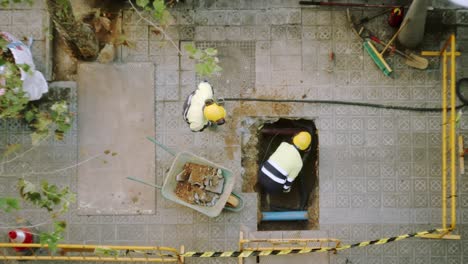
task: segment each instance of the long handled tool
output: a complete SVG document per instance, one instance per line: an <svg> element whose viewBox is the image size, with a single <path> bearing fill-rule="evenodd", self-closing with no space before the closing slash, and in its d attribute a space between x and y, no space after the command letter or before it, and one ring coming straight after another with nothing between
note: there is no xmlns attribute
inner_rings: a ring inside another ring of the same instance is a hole
<svg viewBox="0 0 468 264"><path fill-rule="evenodd" d="M408 23L411 20L407 19L401 26L390 40L380 54L383 55L385 52L390 46L396 38L398 35Z"/></svg>
<svg viewBox="0 0 468 264"><path fill-rule="evenodd" d="M378 52L378 51L375 47L370 41L371 40L366 40L364 43L364 47L365 49L379 68L385 75L390 76L390 75L393 71L389 65L388 65L383 57L383 55L387 50L391 44L396 38L401 31L407 24L409 20L407 20L399 29L390 40L381 52Z"/></svg>
<svg viewBox="0 0 468 264"><path fill-rule="evenodd" d="M416 55L412 53L407 54L397 49L393 46L389 47L398 54L406 58L405 62L408 66L423 70L427 68L428 66L428 60L422 57ZM368 37L373 41L383 46L384 46L388 45L375 36L371 35Z"/></svg>
<svg viewBox="0 0 468 264"><path fill-rule="evenodd" d="M389 14L391 10L395 9L393 8L389 8L391 9L386 9L378 13L371 16L367 16L359 20L359 22L355 25L358 26L359 26L372 20L385 14Z"/></svg>
<svg viewBox="0 0 468 264"><path fill-rule="evenodd" d="M370 4L348 3L330 2L310 1L299 1L300 6L301 5L316 6L327 6L348 7L354 7L375 8L395 8L406 7L404 8L410 7L407 5L403 6L399 5L395 5L375 4ZM427 7L428 10L432 10L435 9L431 6Z"/></svg>
<svg viewBox="0 0 468 264"><path fill-rule="evenodd" d="M299 1L300 6L301 5L305 5L324 6L333 6L352 7L367 7L386 8L397 8L402 6L394 5L372 4L368 4L348 3L328 2L308 1Z"/></svg>
<svg viewBox="0 0 468 264"><path fill-rule="evenodd" d="M387 64L385 60L372 43L368 40L364 40L362 36L361 35L363 28L359 32L357 31L351 15L349 9L347 9L347 18L351 29L355 34L363 43L364 48L371 58L385 75L390 76L391 72L393 71L389 65Z"/></svg>
<svg viewBox="0 0 468 264"><path fill-rule="evenodd" d="M406 58L405 62L408 66L413 67L419 69L426 69L428 66L428 60L422 57L416 55L412 53L405 53L397 49L393 46L390 46L391 50ZM357 37L364 41L364 38L369 38L373 41L385 47L388 44L381 40L371 33L367 28L361 27L358 32L348 9L347 10L347 18L351 29ZM366 36L362 36L362 31L366 31L368 33L364 35Z"/></svg>

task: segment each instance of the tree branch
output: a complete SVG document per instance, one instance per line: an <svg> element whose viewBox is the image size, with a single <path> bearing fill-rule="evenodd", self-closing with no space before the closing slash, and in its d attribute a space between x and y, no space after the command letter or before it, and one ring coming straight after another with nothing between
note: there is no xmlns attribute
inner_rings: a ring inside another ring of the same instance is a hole
<svg viewBox="0 0 468 264"><path fill-rule="evenodd" d="M145 21L152 26L157 30L163 34L165 39L167 39L172 45L176 50L181 57L183 55L181 50L180 50L178 46L166 32L163 28L156 24L152 21L147 18L140 12L138 10L131 0L128 0L132 8L141 19Z"/></svg>
<svg viewBox="0 0 468 264"><path fill-rule="evenodd" d="M104 155L105 154L98 154L75 164L62 168L54 170L39 172L34 172L18 174L9 174L1 175L0 173L0 178L4 178L19 177L23 176L24 174L33 175L44 175L57 173L71 169L79 166L92 160Z"/></svg>

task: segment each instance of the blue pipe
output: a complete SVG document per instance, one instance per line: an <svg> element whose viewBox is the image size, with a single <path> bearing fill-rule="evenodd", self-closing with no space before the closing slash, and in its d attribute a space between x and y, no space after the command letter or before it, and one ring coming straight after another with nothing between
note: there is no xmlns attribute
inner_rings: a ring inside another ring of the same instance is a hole
<svg viewBox="0 0 468 264"><path fill-rule="evenodd" d="M262 212L262 221L301 221L308 220L308 212L306 211L284 211L282 212Z"/></svg>

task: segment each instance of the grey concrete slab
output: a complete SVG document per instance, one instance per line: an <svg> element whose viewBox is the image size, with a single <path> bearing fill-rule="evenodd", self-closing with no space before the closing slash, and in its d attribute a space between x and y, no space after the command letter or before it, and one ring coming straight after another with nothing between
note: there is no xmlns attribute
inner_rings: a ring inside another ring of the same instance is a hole
<svg viewBox="0 0 468 264"><path fill-rule="evenodd" d="M152 214L155 210L155 189L126 179L129 175L149 182L154 183L155 146L145 138L154 135L154 65L150 63L135 63L106 65L90 63L79 64L78 75L78 115L80 159L85 159L99 154L99 158L92 160L78 168L78 209L80 214ZM105 154L106 150L111 153Z"/></svg>

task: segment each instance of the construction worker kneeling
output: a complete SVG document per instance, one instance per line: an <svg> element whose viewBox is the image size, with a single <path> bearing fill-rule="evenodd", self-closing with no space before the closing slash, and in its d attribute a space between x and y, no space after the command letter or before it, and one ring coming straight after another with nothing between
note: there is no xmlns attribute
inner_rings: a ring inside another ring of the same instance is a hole
<svg viewBox="0 0 468 264"><path fill-rule="evenodd" d="M310 150L310 147L312 138L310 132L302 131L292 137L292 144L286 142L282 142L275 152L270 157L267 161L262 164L258 178L259 183L266 192L271 194L290 191L293 182L303 167L303 162L301 155Z"/></svg>
<svg viewBox="0 0 468 264"><path fill-rule="evenodd" d="M186 122L190 125L190 129L194 132L199 132L203 131L206 127L211 126L222 125L225 123L225 119L226 113L225 109L213 100L213 90L211 86L208 82L204 81L198 85L198 89L191 93L187 98L184 104L183 109L183 117Z"/></svg>

